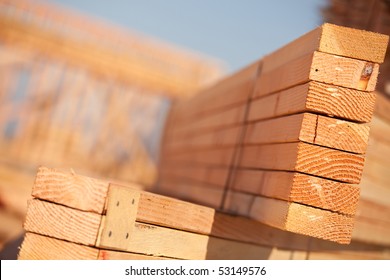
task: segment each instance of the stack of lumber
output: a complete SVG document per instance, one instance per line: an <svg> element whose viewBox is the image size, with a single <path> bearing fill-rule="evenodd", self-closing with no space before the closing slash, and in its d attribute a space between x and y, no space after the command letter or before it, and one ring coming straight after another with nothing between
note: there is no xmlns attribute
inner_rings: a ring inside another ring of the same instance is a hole
<svg viewBox="0 0 390 280"><path fill-rule="evenodd" d="M389 257L389 251L379 247L354 242L350 245L342 245L280 230L241 216L233 216L211 208L144 191L140 185L121 185L108 181L95 179L70 172L41 167L38 171L24 226L26 234L19 253L19 259L205 259L300 259L331 258L369 258L384 259Z"/></svg>
<svg viewBox="0 0 390 280"><path fill-rule="evenodd" d="M342 243L350 243L359 198L360 186L369 134L369 123L373 113L375 101L375 89L380 63L384 61L388 39L385 35L327 24L316 29L190 99L177 103L169 117L165 134L160 165L160 177L157 191L251 218L280 229Z"/></svg>

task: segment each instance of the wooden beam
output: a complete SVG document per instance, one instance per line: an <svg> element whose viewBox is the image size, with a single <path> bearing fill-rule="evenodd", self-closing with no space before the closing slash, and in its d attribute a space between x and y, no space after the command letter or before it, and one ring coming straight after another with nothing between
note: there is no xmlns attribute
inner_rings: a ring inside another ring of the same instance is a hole
<svg viewBox="0 0 390 280"><path fill-rule="evenodd" d="M101 219L101 215L95 213L82 211L64 206L35 199L29 201L25 224L24 225L25 230L31 232L77 243L89 246L94 246L97 240Z"/></svg>
<svg viewBox="0 0 390 280"><path fill-rule="evenodd" d="M257 196L254 201L249 216L254 219L269 225L285 230L333 241L343 244L348 244L351 239L353 227L353 219L352 217L340 214L291 202L290 202Z"/></svg>
<svg viewBox="0 0 390 280"><path fill-rule="evenodd" d="M311 81L311 82L284 90L271 95L252 100L247 120L252 121L305 112L311 112L348 120L356 122L369 122L372 116L375 102L376 94L322 83Z"/></svg>
<svg viewBox="0 0 390 280"><path fill-rule="evenodd" d="M283 64L296 58L315 51L318 51L335 55L347 57L379 63L383 63L386 52L388 41L388 36L381 34L325 23L321 26L311 31L272 53L264 58L264 71L268 71L278 67Z"/></svg>
<svg viewBox="0 0 390 280"><path fill-rule="evenodd" d="M359 183L363 170L364 158L363 156L326 148L300 142L301 143L271 144L256 146L246 146L242 148L242 155L238 166L241 168L247 168L268 169L286 171L296 171L308 174L349 183Z"/></svg>
<svg viewBox="0 0 390 280"><path fill-rule="evenodd" d="M25 235L25 236L19 252L18 260L94 260L98 259L99 249L66 241L49 237L34 233L28 232Z"/></svg>
<svg viewBox="0 0 390 280"><path fill-rule="evenodd" d="M162 258L138 254L128 253L115 251L105 250L78 244L37 234L36 233L26 232L17 260L94 260L98 259L103 260L148 260L169 259L167 258Z"/></svg>
<svg viewBox="0 0 390 280"><path fill-rule="evenodd" d="M257 195L289 201L295 202L345 214L355 215L360 191L359 186L351 184L347 184L295 172L274 171L260 170L250 170L240 169L235 172L231 189L240 192L244 192Z"/></svg>
<svg viewBox="0 0 390 280"><path fill-rule="evenodd" d="M365 153L368 141L369 130L369 126L364 124L358 124L318 115L307 113L294 115L248 124L247 127L243 145L254 144L283 143L301 141L322 146L346 151L361 154Z"/></svg>
<svg viewBox="0 0 390 280"><path fill-rule="evenodd" d="M379 71L379 65L374 63L329 54L320 52L314 52L294 60L286 64L272 70L268 71L263 70L257 81L255 96L259 97L283 90L293 86L313 81L365 91L374 91ZM279 80L274 78L279 76Z"/></svg>

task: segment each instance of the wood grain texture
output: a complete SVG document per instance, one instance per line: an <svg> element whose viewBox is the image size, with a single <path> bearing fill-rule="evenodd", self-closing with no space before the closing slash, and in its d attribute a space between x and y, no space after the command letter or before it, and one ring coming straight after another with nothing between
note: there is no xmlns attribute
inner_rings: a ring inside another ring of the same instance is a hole
<svg viewBox="0 0 390 280"><path fill-rule="evenodd" d="M235 147L224 147L222 148L214 149L210 148L205 150L195 150L184 153L177 153L166 155L164 159L167 164L179 163L184 164L197 164L201 165L201 164L210 166L221 167L228 167L231 163L234 153Z"/></svg>
<svg viewBox="0 0 390 280"><path fill-rule="evenodd" d="M185 178L193 181L210 185L223 188L225 186L227 178L229 174L229 168L225 167L216 167L204 165L189 165L177 164L173 165L165 164L160 166L160 176L171 176Z"/></svg>
<svg viewBox="0 0 390 280"><path fill-rule="evenodd" d="M99 213L103 212L106 197L108 189L108 182L106 182L83 176L46 167L39 167L32 193L34 197L47 200L69 206L77 209Z"/></svg>
<svg viewBox="0 0 390 280"><path fill-rule="evenodd" d="M277 118L248 124L245 133L244 144L257 144L280 143L294 142L301 141L327 147L361 154L365 153L368 141L369 126L364 124L359 124L318 115L308 113L300 114Z"/></svg>
<svg viewBox="0 0 390 280"><path fill-rule="evenodd" d="M348 57L380 63L384 61L389 38L387 35L345 27L327 23L326 23L321 26L321 30L322 28L319 50L320 51Z"/></svg>
<svg viewBox="0 0 390 280"><path fill-rule="evenodd" d="M269 72L263 73L258 78L256 87L255 96L259 97L283 90L288 88L294 86L308 82L313 81L365 91L373 91L376 85L379 68L379 64L369 63L364 61L317 52L296 59ZM274 79L274 77L279 77L279 79Z"/></svg>
<svg viewBox="0 0 390 280"><path fill-rule="evenodd" d="M185 123L196 118L202 118L219 111L223 111L232 107L236 107L240 104L244 104L248 99L253 90L260 62L257 61L217 82L214 84L204 89L189 99L179 100L172 105L172 117L175 123Z"/></svg>
<svg viewBox="0 0 390 280"><path fill-rule="evenodd" d="M169 259L167 258L161 258L139 254L128 253L124 252L105 250L95 248L70 242L41 235L29 232L27 232L18 255L18 260L98 260L148 260Z"/></svg>
<svg viewBox="0 0 390 280"><path fill-rule="evenodd" d="M132 236L129 241L126 251L156 256L171 257L187 259L261 259L266 257L269 253L271 249L251 244L227 240L178 230L144 224L140 223L136 223Z"/></svg>
<svg viewBox="0 0 390 280"><path fill-rule="evenodd" d="M184 178L169 176L160 178L158 186L155 191L160 194L177 198L187 201L195 203L213 208L219 208L222 202L223 196L223 190L219 187L215 187L207 186L203 183L195 182L191 180Z"/></svg>
<svg viewBox="0 0 390 280"><path fill-rule="evenodd" d="M313 81L300 85L266 96L251 101L250 109L248 117L248 121L253 121L293 114L305 112L312 112L357 122L361 122L365 123L370 121L373 113L376 95L375 93L361 91L322 83Z"/></svg>
<svg viewBox="0 0 390 280"><path fill-rule="evenodd" d="M388 36L371 32L344 27L326 23L321 26L294 40L281 48L264 57L263 71L268 72L290 61L309 53L316 51L347 57L379 63L383 62L388 42Z"/></svg>
<svg viewBox="0 0 390 280"><path fill-rule="evenodd" d="M304 174L293 172L254 170L248 170L243 169L235 171L234 180L231 188L236 191L241 192L289 201L295 202L324 209L351 215L355 215L360 191L357 185L341 183L338 182Z"/></svg>
<svg viewBox="0 0 390 280"><path fill-rule="evenodd" d="M215 111L213 114L209 114L203 117L195 117L188 121L180 123L175 123L171 130L169 135L167 135L167 139L179 137L186 135L190 136L194 135L194 131L199 133L200 131L204 132L222 129L223 128L228 128L237 125L241 123L244 117L245 110L246 104L239 104L236 106L227 108L226 110L220 111ZM182 119L181 115L179 118Z"/></svg>
<svg viewBox="0 0 390 280"><path fill-rule="evenodd" d="M95 260L98 258L99 250L95 248L70 242L41 235L35 233L27 232L25 235L18 257L19 260Z"/></svg>
<svg viewBox="0 0 390 280"><path fill-rule="evenodd" d="M48 236L90 246L94 246L97 240L101 217L99 214L88 212L86 212L60 205L39 200L35 199L29 201L28 210L24 227L26 231Z"/></svg>
<svg viewBox="0 0 390 280"><path fill-rule="evenodd" d="M281 229L337 242L337 243L346 244L350 243L353 227L353 218L348 216L332 212L295 203L262 197L256 197L249 215L254 219L264 223Z"/></svg>
<svg viewBox="0 0 390 280"><path fill-rule="evenodd" d="M237 125L232 127L224 127L220 129L215 129L204 132L199 132L196 130L191 130L190 134L183 137L169 137L166 142L161 153L171 153L184 152L189 149L194 150L206 149L212 147L218 148L232 146L236 145L238 143L241 130L242 129L241 125Z"/></svg>
<svg viewBox="0 0 390 280"><path fill-rule="evenodd" d="M301 143L273 144L254 146L247 146L242 148L242 154L239 166L241 168L248 168L269 169L285 171L296 171L308 174L336 180L348 183L359 183L362 175L364 160L363 156L313 145L300 142Z"/></svg>

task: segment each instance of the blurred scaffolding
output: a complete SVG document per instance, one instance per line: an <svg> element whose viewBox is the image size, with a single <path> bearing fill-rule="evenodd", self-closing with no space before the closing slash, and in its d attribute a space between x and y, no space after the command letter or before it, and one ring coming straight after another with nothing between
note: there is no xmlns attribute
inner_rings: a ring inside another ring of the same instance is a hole
<svg viewBox="0 0 390 280"><path fill-rule="evenodd" d="M55 6L24 0L0 0L0 208L0 246L21 233L21 226L37 167L41 165L69 168L94 176L141 183L147 186L152 185L156 178L156 165L158 154L158 146L166 114L173 99L182 98L219 77L223 71L219 62L154 40L76 13Z"/></svg>

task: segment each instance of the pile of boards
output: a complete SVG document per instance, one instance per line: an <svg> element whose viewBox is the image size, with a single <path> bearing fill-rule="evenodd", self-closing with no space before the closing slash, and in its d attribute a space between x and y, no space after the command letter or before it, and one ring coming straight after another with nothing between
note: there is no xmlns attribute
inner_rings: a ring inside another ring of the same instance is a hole
<svg viewBox="0 0 390 280"><path fill-rule="evenodd" d="M377 202L387 186L376 186L375 195L367 194L369 190L358 185L362 176L368 140L369 126L374 110L376 95L374 91L379 65L384 59L388 37L378 34L326 24L191 98L178 103L174 106L169 117L162 146L159 183L153 191L167 196L145 192L140 185L127 186L42 167L38 171L24 227L27 232L18 259L257 259L390 258L389 241L385 233L389 232L388 205L383 209ZM353 231L355 219L360 232ZM361 190L364 204L358 203ZM381 232L380 237L364 237ZM379 173L365 170L374 177ZM384 183L389 177L383 172L377 176L385 175ZM380 164L388 161L383 156Z"/></svg>
<svg viewBox="0 0 390 280"><path fill-rule="evenodd" d="M390 258L390 251L375 246L356 243L344 245L283 231L244 217L230 215L211 208L143 191L139 185L122 185L79 175L72 172L67 172L41 167L38 171L32 194L34 198L29 201L28 210L24 227L26 231L25 238L19 253L19 259L191 259L312 259L328 257L341 258ZM337 254L332 253L337 249Z"/></svg>
<svg viewBox="0 0 390 280"><path fill-rule="evenodd" d="M362 176L371 120L375 103L375 87L379 70L379 63L383 62L388 40L385 35L327 24L323 25L192 98L178 103L171 111L163 144L158 191L254 219L276 228L342 243L350 243L360 190L358 185Z"/></svg>

